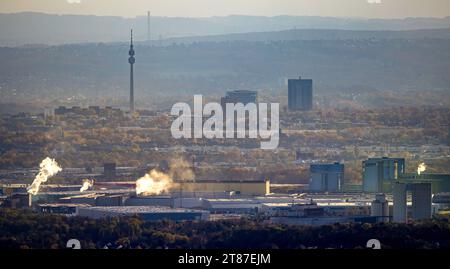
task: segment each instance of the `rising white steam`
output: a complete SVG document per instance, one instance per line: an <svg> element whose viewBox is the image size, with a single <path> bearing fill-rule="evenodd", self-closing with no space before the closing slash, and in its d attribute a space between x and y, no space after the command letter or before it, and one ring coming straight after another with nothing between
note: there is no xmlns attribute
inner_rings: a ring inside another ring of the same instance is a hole
<svg viewBox="0 0 450 269"><path fill-rule="evenodd" d="M94 184L94 180L84 179L82 185L81 189L80 187L80 192L82 192L86 191L91 188L92 188Z"/></svg>
<svg viewBox="0 0 450 269"><path fill-rule="evenodd" d="M417 174L420 175L421 175L421 173L425 172L427 168L425 164L426 163L423 163L419 164L419 165L417 169Z"/></svg>
<svg viewBox="0 0 450 269"><path fill-rule="evenodd" d="M168 192L173 183L172 178L168 175L164 173L156 171L157 170L152 170L152 171L136 181L136 195L158 195L162 193Z"/></svg>
<svg viewBox="0 0 450 269"><path fill-rule="evenodd" d="M47 158L43 160L40 164L40 170L38 174L35 178L33 182L27 189L28 193L33 194L31 195L36 195L39 191L41 184L46 182L49 178L55 175L59 172L63 170L62 169L57 163L54 159L47 157Z"/></svg>

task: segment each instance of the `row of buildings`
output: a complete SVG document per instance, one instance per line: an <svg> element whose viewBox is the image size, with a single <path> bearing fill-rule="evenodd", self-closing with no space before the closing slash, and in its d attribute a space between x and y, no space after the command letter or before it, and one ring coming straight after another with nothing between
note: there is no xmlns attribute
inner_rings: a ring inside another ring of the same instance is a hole
<svg viewBox="0 0 450 269"><path fill-rule="evenodd" d="M376 198L372 203L372 216L382 220L388 219L398 223L405 223L410 219L415 220L430 219L434 211L444 210L448 209L447 203L441 200L433 200L434 197L441 197L450 191L450 174L406 173L405 163L405 159L401 158L393 158L383 157L381 158L370 158L362 163L363 169L362 173L363 181L360 192L376 194ZM309 192L334 192L336 193L348 191L344 185L344 164L335 163L333 164L315 164L310 166L310 170L311 176L309 188ZM391 196L389 200L386 197L387 193ZM433 210L433 203L438 207Z"/></svg>
<svg viewBox="0 0 450 269"><path fill-rule="evenodd" d="M313 109L313 79L302 79L300 76L299 79L288 79L288 109L291 111L309 111ZM225 96L221 98L221 103L222 107L225 107L227 103L235 104L237 103L241 103L245 105L251 103L258 103L258 91L237 90L227 92Z"/></svg>

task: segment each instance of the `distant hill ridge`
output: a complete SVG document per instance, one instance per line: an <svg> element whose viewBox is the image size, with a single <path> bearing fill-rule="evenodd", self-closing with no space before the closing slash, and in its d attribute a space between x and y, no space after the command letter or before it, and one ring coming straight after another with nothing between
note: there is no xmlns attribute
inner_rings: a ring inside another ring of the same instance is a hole
<svg viewBox="0 0 450 269"><path fill-rule="evenodd" d="M184 37L200 37L204 40L229 39L244 38L236 34L259 32L245 38L250 40L295 39L310 39L359 38L375 35L376 39L380 35L387 38L409 38L438 38L441 34L444 38L448 38L448 30L438 30L450 27L450 17L442 18L374 19L293 16L262 17L258 16L228 16L226 17L192 18L168 17L152 17L151 24L152 39L155 40ZM94 42L125 42L128 38L129 29L134 28L136 35L136 39L142 41L147 39L147 20L145 16L134 18L108 17L81 15L56 15L40 13L17 13L13 14L0 14L0 46L17 46L29 44L47 44L51 45L60 44ZM350 30L364 31L358 33L347 31L323 30L325 29ZM431 32L422 32L426 29L436 29ZM401 33L384 31L408 31ZM215 34L215 38L204 38ZM382 31L380 34L370 31ZM275 35L269 32L280 32ZM296 29L310 29L308 30L294 30ZM416 32L408 30L421 30ZM264 35L273 35L268 37Z"/></svg>

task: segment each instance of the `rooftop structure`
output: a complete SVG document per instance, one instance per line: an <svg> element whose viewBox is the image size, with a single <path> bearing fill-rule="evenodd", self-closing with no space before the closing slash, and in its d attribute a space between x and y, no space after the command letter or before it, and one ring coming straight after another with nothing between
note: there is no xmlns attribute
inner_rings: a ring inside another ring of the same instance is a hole
<svg viewBox="0 0 450 269"><path fill-rule="evenodd" d="M391 183L395 180L399 178L399 176L405 172L405 159L401 158L392 158L385 157L381 158L371 158L367 160L362 162L363 168L363 192L370 192L381 193L385 192L390 191Z"/></svg>
<svg viewBox="0 0 450 269"><path fill-rule="evenodd" d="M96 219L103 218L113 217L128 216L136 215L142 218L143 220L152 221L164 220L164 219L176 221L193 220L209 220L209 212L200 210L196 210L188 209L164 207L148 206L123 206L121 207L99 207L79 208L79 215Z"/></svg>
<svg viewBox="0 0 450 269"><path fill-rule="evenodd" d="M344 165L339 163L332 164L314 164L310 166L310 170L311 178L309 188L310 191L325 192L336 192L341 190L343 184L344 176Z"/></svg>

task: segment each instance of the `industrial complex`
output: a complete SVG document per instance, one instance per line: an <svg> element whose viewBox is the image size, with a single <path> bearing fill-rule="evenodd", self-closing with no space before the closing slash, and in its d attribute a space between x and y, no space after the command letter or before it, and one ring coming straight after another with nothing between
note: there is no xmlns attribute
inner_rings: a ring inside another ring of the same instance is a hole
<svg viewBox="0 0 450 269"><path fill-rule="evenodd" d="M136 194L136 182L98 182L85 191L80 192L80 185L43 185L41 191L34 195L27 192L27 184L4 184L0 190L1 206L16 208L30 208L43 214L49 213L92 218L103 218L136 215L145 220L202 221L241 217L262 217L269 222L302 225L318 225L355 222L367 223L382 222L392 222L403 223L431 218L435 214L450 208L450 175L426 174L427 173L405 174L405 159L378 158L363 161L363 182L360 191L348 191L345 187L344 176L345 164L313 164L310 169L311 181L308 189L298 193L272 193L269 179L261 181L183 181L175 182L161 194Z"/></svg>

